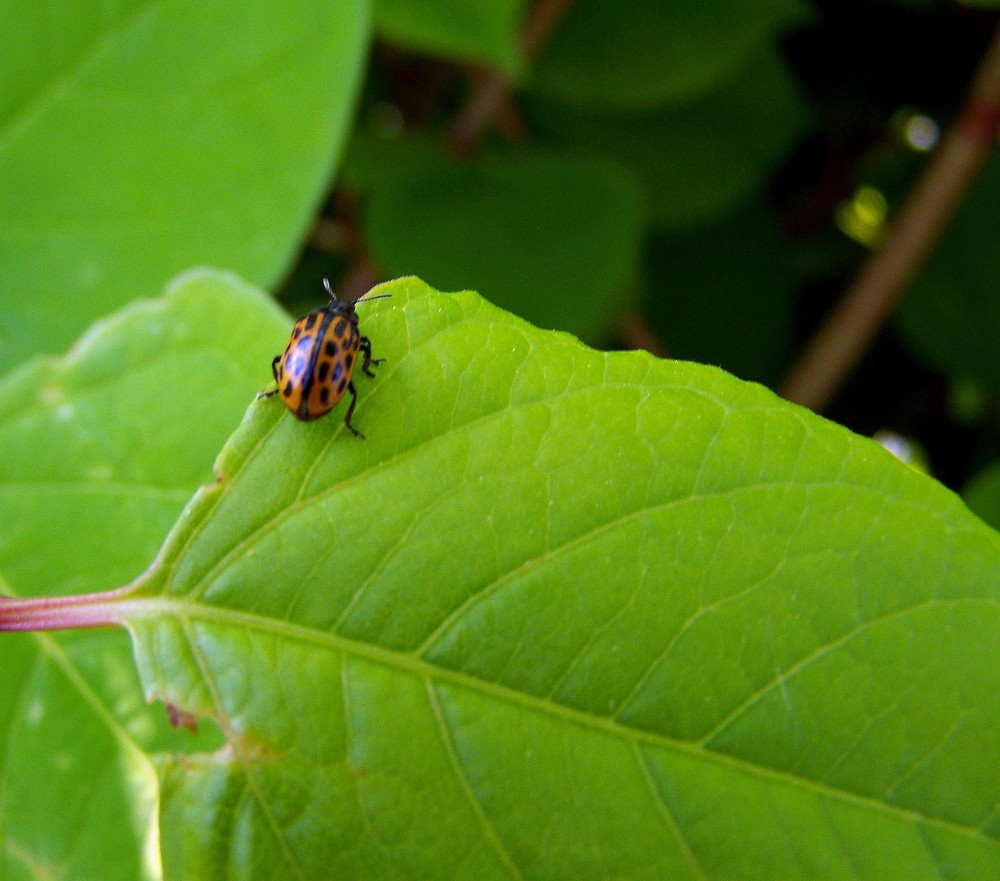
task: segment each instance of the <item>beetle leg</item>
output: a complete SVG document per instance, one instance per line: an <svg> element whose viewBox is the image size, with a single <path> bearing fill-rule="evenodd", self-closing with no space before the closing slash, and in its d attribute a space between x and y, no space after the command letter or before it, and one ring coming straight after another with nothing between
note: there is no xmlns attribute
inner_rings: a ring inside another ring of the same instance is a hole
<svg viewBox="0 0 1000 881"><path fill-rule="evenodd" d="M275 356L272 362L272 373L276 384L278 381L277 366L281 359L281 356ZM259 393L256 397L256 399L268 398L274 395L278 392L279 388L277 385L274 389L264 392Z"/></svg>
<svg viewBox="0 0 1000 881"><path fill-rule="evenodd" d="M357 393L353 381L348 382L347 390L352 394L352 399L345 415L345 424L350 431L358 438L365 439L365 435L351 425L351 418L357 402Z"/></svg>
<svg viewBox="0 0 1000 881"><path fill-rule="evenodd" d="M371 341L368 337L360 336L360 350L364 353L364 358L362 364L362 371L371 378L375 378L375 374L371 372L370 367L373 365L377 366L384 363L385 359L372 359Z"/></svg>

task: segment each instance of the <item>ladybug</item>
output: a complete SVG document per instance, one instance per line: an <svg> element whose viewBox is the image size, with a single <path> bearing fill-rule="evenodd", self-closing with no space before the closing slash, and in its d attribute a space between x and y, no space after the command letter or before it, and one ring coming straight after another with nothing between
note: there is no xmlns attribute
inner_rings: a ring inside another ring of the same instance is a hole
<svg viewBox="0 0 1000 881"><path fill-rule="evenodd" d="M355 303L339 300L326 278L323 283L330 297L329 303L311 311L297 320L283 354L272 359L272 372L278 387L257 397L268 397L280 393L282 400L298 419L308 421L318 419L333 409L347 390L353 396L344 420L347 427L356 437L364 438L363 434L352 426L351 419L357 400L357 394L352 379L359 352L363 353L362 371L374 379L370 366L383 363L384 359L372 359L371 340L359 333ZM374 299L391 296L383 294L366 299Z"/></svg>

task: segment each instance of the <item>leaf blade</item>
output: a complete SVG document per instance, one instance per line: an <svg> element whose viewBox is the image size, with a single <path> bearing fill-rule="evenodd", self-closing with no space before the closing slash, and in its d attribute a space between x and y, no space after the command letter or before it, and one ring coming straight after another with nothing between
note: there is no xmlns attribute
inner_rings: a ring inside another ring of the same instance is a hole
<svg viewBox="0 0 1000 881"><path fill-rule="evenodd" d="M230 743L205 776L170 765L166 865L246 876L250 865L317 878L332 865L349 874L462 872L470 864L488 876L601 877L610 865L626 877L886 877L939 877L951 863L998 868L995 756L999 754L998 538L938 484L904 467L878 446L715 369L628 353L597 354L566 335L538 331L468 294L438 295L414 280L399 280L360 319L384 364L376 380L363 383L357 412L369 440L350 439L337 419L302 425L272 401L257 402L218 461L223 480L199 494L127 613L148 692L219 720ZM199 843L179 827L195 817L185 806L208 785L221 793L209 810L240 819L230 835ZM441 839L463 844L442 863Z"/></svg>

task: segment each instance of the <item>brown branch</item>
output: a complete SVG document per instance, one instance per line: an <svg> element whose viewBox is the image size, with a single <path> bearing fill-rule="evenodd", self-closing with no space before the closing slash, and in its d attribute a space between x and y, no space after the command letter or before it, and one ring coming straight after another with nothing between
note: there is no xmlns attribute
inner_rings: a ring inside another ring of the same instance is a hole
<svg viewBox="0 0 1000 881"><path fill-rule="evenodd" d="M513 88L503 73L491 71L474 87L467 100L449 129L448 142L450 149L460 155L466 155L474 150L490 125L508 103ZM554 32L559 22L572 4L572 0L537 0L528 12L519 39L521 53L526 60L530 61L537 57Z"/></svg>
<svg viewBox="0 0 1000 881"><path fill-rule="evenodd" d="M906 288L928 256L954 212L986 162L1000 127L1000 31L998 27L979 67L964 109L940 144L900 211L883 245L868 260L835 309L786 378L780 393L789 400L819 411L826 404L859 360L898 304Z"/></svg>

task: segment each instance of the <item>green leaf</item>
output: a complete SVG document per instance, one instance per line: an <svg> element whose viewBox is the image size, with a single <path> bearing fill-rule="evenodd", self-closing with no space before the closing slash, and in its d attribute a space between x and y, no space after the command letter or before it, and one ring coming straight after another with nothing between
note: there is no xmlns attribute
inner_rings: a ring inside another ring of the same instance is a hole
<svg viewBox="0 0 1000 881"><path fill-rule="evenodd" d="M93 591L127 582L145 569L197 485L212 480L211 460L255 392L267 383L269 358L281 345L289 319L258 292L225 275L197 271L176 282L162 300L139 302L97 325L63 358L37 359L0 381L0 585L5 593L40 594ZM157 782L144 750L208 748L218 740L208 727L198 739L170 730L163 707L146 707L126 638L113 631L51 636L4 635L0 647L0 877L134 879L160 876L155 825Z"/></svg>
<svg viewBox="0 0 1000 881"><path fill-rule="evenodd" d="M748 59L708 93L687 104L646 112L601 112L543 99L527 104L534 128L563 148L582 149L611 158L632 171L645 188L648 207L654 223L661 228L684 228L719 216L761 191L780 158L803 131L807 116L788 72L773 46Z"/></svg>
<svg viewBox="0 0 1000 881"><path fill-rule="evenodd" d="M374 0L374 20L380 35L405 47L459 61L473 61L496 67L510 75L521 74L523 64L518 43L518 33L526 4L524 0L397 0Z"/></svg>
<svg viewBox="0 0 1000 881"><path fill-rule="evenodd" d="M49 878L152 879L160 877L155 823L158 787L153 768L138 744L179 747L178 738L168 731L163 707L148 708L143 700L124 635L106 631L55 637L7 636L0 645L0 660L4 673L0 680L0 732L3 748L0 758L0 877L7 879ZM208 748L213 740L202 738L201 747Z"/></svg>
<svg viewBox="0 0 1000 881"><path fill-rule="evenodd" d="M1000 158L995 157L986 167L944 234L935 252L907 293L897 314L898 324L905 337L917 352L935 366L949 373L970 375L994 388L1000 388L1000 361L996 356L996 342L1000 326L1000 256L995 246L994 230L1000 195Z"/></svg>
<svg viewBox="0 0 1000 881"><path fill-rule="evenodd" d="M487 296L496 298L503 306L544 327L558 327L586 336L604 331L615 324L623 290L627 287L636 262L643 222L643 201L633 178L616 163L602 159L524 151L485 154L464 162L429 153L424 144L412 148L423 161L406 160L411 145L382 143L375 155L404 154L398 163L403 172L388 172L372 185L364 221L366 239L380 265L391 275L415 273L443 288L462 288L475 281Z"/></svg>
<svg viewBox="0 0 1000 881"><path fill-rule="evenodd" d="M0 253L0 370L34 353L62 349L92 321L131 297L152 295L177 273L198 262L227 266L260 283L273 283L285 270L326 187L347 130L367 48L367 7L364 2L198 3L185 0L90 9L93 4L62 5L28 4L3 16L0 56L13 60L0 90Z"/></svg>
<svg viewBox="0 0 1000 881"><path fill-rule="evenodd" d="M531 85L542 94L566 102L592 107L639 109L686 101L718 86L787 27L805 18L805 7L797 0L757 0L735 4L729 0L670 0L653 4L640 0L620 0L614 4L583 0L574 3L539 60Z"/></svg>
<svg viewBox="0 0 1000 881"><path fill-rule="evenodd" d="M434 174L443 175L455 160L445 152L439 141L424 137L404 137L381 134L376 125L359 126L354 131L346 152L340 179L342 184L355 190L366 192L381 188L400 188L406 186L408 180L427 173L427 169L433 169Z"/></svg>
<svg viewBox="0 0 1000 881"><path fill-rule="evenodd" d="M229 743L222 753L161 762L163 855L167 878L334 877L876 879L993 879L1000 871L1000 539L940 485L904 466L877 445L716 369L629 353L600 354L561 334L539 331L469 294L439 295L413 279L382 287L392 298L365 305L360 324L384 362L375 381L360 376L357 421L369 440L351 438L338 417L300 424L274 398L257 402L218 459L219 482L198 492L142 586L98 605L130 626L147 694L217 720Z"/></svg>

